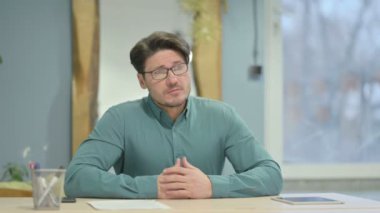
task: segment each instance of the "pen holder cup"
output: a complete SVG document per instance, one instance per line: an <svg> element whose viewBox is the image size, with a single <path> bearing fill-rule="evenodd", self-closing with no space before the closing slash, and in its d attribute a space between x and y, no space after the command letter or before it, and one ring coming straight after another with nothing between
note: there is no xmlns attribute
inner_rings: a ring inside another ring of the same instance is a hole
<svg viewBox="0 0 380 213"><path fill-rule="evenodd" d="M32 171L32 189L33 197L34 209L39 210L44 209L59 210L61 201L62 193L64 179L65 169L36 169Z"/></svg>

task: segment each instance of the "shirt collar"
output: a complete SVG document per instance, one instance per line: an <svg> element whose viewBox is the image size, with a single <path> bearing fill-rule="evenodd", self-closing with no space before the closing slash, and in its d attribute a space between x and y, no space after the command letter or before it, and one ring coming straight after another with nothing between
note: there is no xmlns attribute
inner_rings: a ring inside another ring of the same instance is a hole
<svg viewBox="0 0 380 213"><path fill-rule="evenodd" d="M189 116L190 111L191 109L192 97L189 95L187 99L186 107L185 108L184 113L183 113L185 118L187 119Z"/></svg>
<svg viewBox="0 0 380 213"><path fill-rule="evenodd" d="M159 120L160 119L162 110L155 104L151 96L150 95L146 98L146 102L149 107L153 113L155 117Z"/></svg>
<svg viewBox="0 0 380 213"><path fill-rule="evenodd" d="M166 114L166 112L161 109L153 100L150 93L146 99L146 102L149 107L153 113L157 120L162 121L166 123L165 120L166 120L170 117ZM192 98L190 95L187 100L186 106L184 110L185 111L181 113L177 120L181 118L183 115L186 120L189 116L189 114L191 107ZM174 122L170 122L173 123L169 126L172 126Z"/></svg>

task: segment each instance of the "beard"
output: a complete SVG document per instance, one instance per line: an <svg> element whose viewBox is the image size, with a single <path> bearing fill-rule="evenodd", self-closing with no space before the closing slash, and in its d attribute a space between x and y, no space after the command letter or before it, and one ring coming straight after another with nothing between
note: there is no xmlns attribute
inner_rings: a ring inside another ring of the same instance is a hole
<svg viewBox="0 0 380 213"><path fill-rule="evenodd" d="M160 102L161 105L170 108L174 108L184 106L186 104L188 97L189 94L185 94L181 93L182 94L172 96L168 98L163 100L161 104Z"/></svg>
<svg viewBox="0 0 380 213"><path fill-rule="evenodd" d="M155 103L159 106L165 108L175 108L182 107L185 105L186 105L188 97L190 93L190 90L186 92L187 91L180 87L181 91L179 94L172 94L166 93L163 95L155 94L150 92L151 95Z"/></svg>

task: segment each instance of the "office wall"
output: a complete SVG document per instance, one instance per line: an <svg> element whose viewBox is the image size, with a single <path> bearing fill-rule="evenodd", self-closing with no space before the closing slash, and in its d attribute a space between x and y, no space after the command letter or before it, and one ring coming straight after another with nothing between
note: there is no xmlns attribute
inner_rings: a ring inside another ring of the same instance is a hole
<svg viewBox="0 0 380 213"><path fill-rule="evenodd" d="M222 93L224 101L234 106L253 132L259 142L264 142L264 116L264 81L263 76L255 80L249 77L249 68L254 64L254 60L253 56L254 52L254 40L255 36L254 29L254 21L253 12L254 8L253 1L247 0L233 0L229 1L227 10L223 16L223 27L222 66L223 72L222 79ZM257 29L261 30L262 26L262 13L258 14L258 24ZM260 36L258 36L258 44L262 45ZM259 61L261 57L259 53L257 60Z"/></svg>
<svg viewBox="0 0 380 213"><path fill-rule="evenodd" d="M9 162L26 163L30 160L35 160L47 167L54 167L67 164L69 160L70 146L70 107L71 77L71 45L70 0L53 1L49 0L0 0L0 53L4 61L0 66L0 168Z"/></svg>

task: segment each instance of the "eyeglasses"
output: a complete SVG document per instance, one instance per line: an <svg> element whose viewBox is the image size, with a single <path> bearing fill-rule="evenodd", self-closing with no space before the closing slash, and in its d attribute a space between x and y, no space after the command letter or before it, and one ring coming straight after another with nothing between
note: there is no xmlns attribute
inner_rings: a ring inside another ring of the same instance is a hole
<svg viewBox="0 0 380 213"><path fill-rule="evenodd" d="M179 63L170 68L164 68L162 67L152 71L143 72L145 73L149 73L151 74L153 79L158 80L162 80L167 78L168 76L168 72L171 71L174 75L179 76L187 72L188 71L188 67L186 63Z"/></svg>

